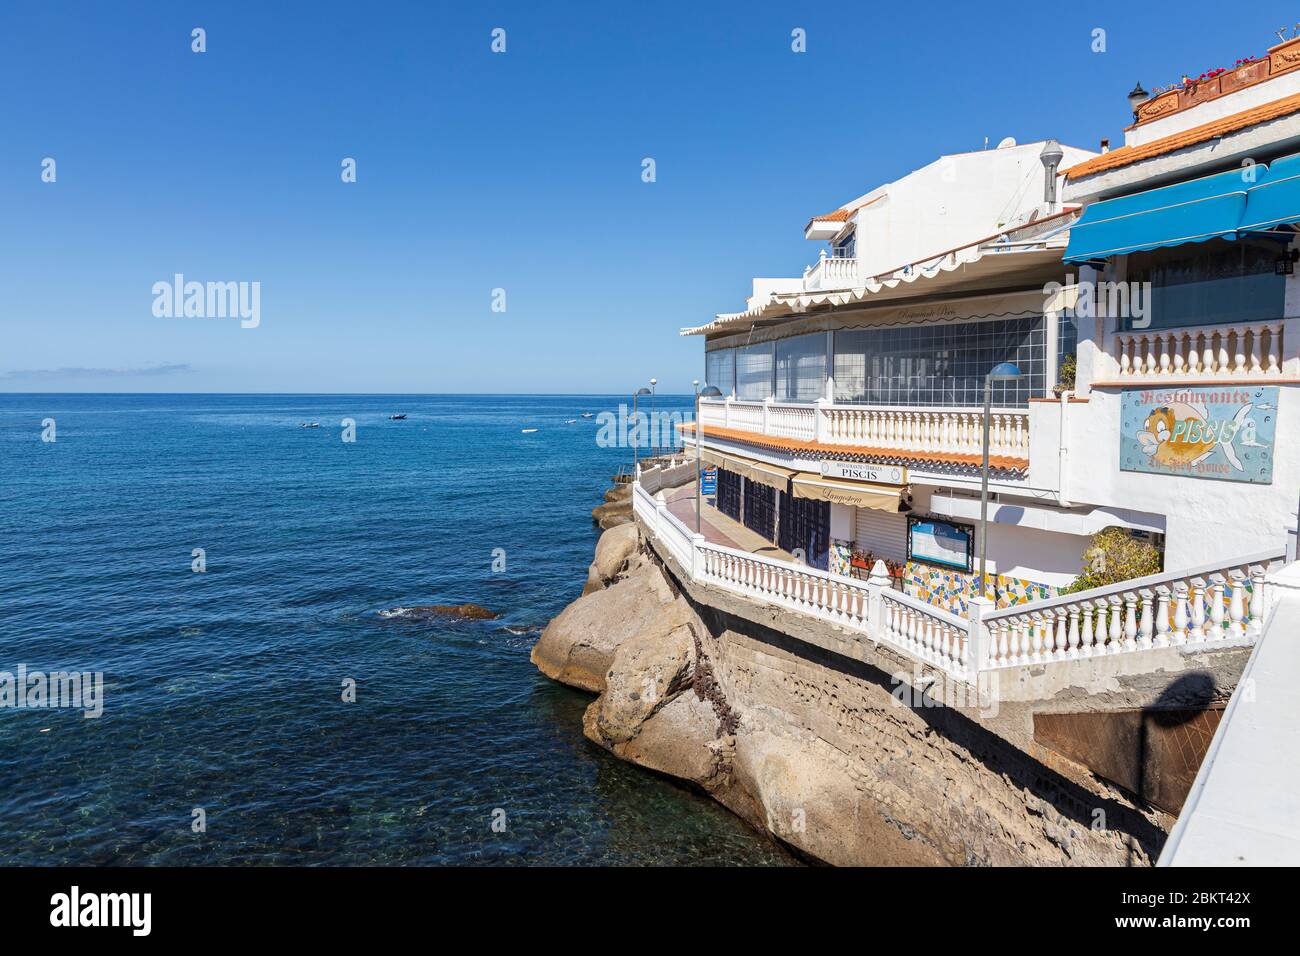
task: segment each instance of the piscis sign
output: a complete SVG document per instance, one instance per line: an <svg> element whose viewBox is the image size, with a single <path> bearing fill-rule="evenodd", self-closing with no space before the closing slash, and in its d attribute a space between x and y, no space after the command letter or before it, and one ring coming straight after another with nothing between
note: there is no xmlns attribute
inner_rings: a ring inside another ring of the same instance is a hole
<svg viewBox="0 0 1300 956"><path fill-rule="evenodd" d="M1278 408L1277 386L1224 386L1130 389L1122 395L1120 467L1123 471L1152 473L1263 484L1271 484Z"/></svg>

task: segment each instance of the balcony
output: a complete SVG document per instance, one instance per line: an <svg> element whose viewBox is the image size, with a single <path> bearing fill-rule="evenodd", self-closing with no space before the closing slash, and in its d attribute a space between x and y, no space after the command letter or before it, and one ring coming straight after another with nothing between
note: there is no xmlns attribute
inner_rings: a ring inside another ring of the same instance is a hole
<svg viewBox="0 0 1300 956"><path fill-rule="evenodd" d="M982 460L983 410L964 407L907 407L835 404L823 400L810 404L801 404L714 399L701 401L700 420L706 435L745 441L760 437L766 441L754 442L791 451L826 451L889 458L939 465L976 465ZM1024 471L1029 463L1029 409L999 408L992 410L990 420L990 459L995 468Z"/></svg>
<svg viewBox="0 0 1300 956"><path fill-rule="evenodd" d="M858 265L858 258L827 256L823 249L821 257L817 263L806 268L803 277L803 291L813 291L851 288L857 283Z"/></svg>
<svg viewBox="0 0 1300 956"><path fill-rule="evenodd" d="M1284 321L1273 321L1159 330L1121 331L1110 336L1109 360L1101 368L1101 379L1093 385L1138 384L1175 384L1200 381L1263 381L1283 378Z"/></svg>

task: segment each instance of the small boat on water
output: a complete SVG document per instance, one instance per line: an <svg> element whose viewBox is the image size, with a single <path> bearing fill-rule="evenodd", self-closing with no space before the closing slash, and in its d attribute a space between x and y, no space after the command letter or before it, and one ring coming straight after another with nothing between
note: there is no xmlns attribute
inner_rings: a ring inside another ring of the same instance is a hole
<svg viewBox="0 0 1300 956"><path fill-rule="evenodd" d="M588 412L584 412L586 413L581 413L581 417L585 419L589 419L594 417L594 413Z"/></svg>
<svg viewBox="0 0 1300 956"><path fill-rule="evenodd" d="M539 430L536 428L526 428L521 430L521 433L525 434L529 434L537 432Z"/></svg>
<svg viewBox="0 0 1300 956"><path fill-rule="evenodd" d="M304 422L299 424L301 428L317 428L321 427L318 422L314 422L308 423Z"/></svg>
<svg viewBox="0 0 1300 956"><path fill-rule="evenodd" d="M405 413L401 413L399 414L394 414L389 416L389 420L393 421L406 420L408 415Z"/></svg>
<svg viewBox="0 0 1300 956"><path fill-rule="evenodd" d="M569 419L565 421L565 424L576 424L578 420L576 419Z"/></svg>

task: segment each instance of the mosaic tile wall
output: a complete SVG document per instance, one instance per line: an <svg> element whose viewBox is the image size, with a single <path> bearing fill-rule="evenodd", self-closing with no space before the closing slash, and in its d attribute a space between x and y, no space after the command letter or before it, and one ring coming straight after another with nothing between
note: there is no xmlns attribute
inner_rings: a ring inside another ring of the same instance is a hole
<svg viewBox="0 0 1300 956"><path fill-rule="evenodd" d="M906 593L963 616L967 613L969 600L977 594L976 574L910 561L905 566L903 580ZM991 576L995 592L994 596L999 608L1058 596L1058 589L1052 586L1001 575Z"/></svg>
<svg viewBox="0 0 1300 956"><path fill-rule="evenodd" d="M845 576L851 576L852 572L851 564L852 542L837 540L833 540L828 557L828 569L830 573Z"/></svg>

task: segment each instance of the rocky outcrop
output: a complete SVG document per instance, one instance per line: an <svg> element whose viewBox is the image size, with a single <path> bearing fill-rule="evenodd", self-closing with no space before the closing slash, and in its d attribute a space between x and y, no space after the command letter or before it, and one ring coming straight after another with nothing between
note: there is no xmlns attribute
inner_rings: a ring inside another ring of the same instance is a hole
<svg viewBox="0 0 1300 956"><path fill-rule="evenodd" d="M592 521L605 530L633 523L632 502L630 497L609 501L592 509Z"/></svg>
<svg viewBox="0 0 1300 956"><path fill-rule="evenodd" d="M611 502L628 500L632 497L633 485L629 482L625 482L616 484L605 492L603 497L606 502Z"/></svg>
<svg viewBox="0 0 1300 956"><path fill-rule="evenodd" d="M697 603L691 591L623 528L603 535L591 570L600 587L578 599L553 621L533 651L533 660L550 677L600 694L583 715L584 735L621 758L694 784L752 824L808 856L837 865L1145 865L1154 858L1168 823L1102 781L1065 776L1034 755L1030 744L1013 745L955 708L905 703L890 672L901 667L884 656L874 664L851 660L791 638L799 623L773 628L741 615L734 599L710 592L708 603ZM766 608L768 620L780 625L784 613Z"/></svg>
<svg viewBox="0 0 1300 956"><path fill-rule="evenodd" d="M661 570L640 554L624 561L623 569L608 585L581 597L550 622L532 651L531 660L547 676L580 689L599 692L604 689L607 673L618 649L624 642L639 636L648 641L660 640L689 617L689 608L684 600L675 596ZM598 564L593 563L593 573L599 576ZM605 535L618 534L623 529L614 529ZM608 551L618 553L613 544Z"/></svg>

